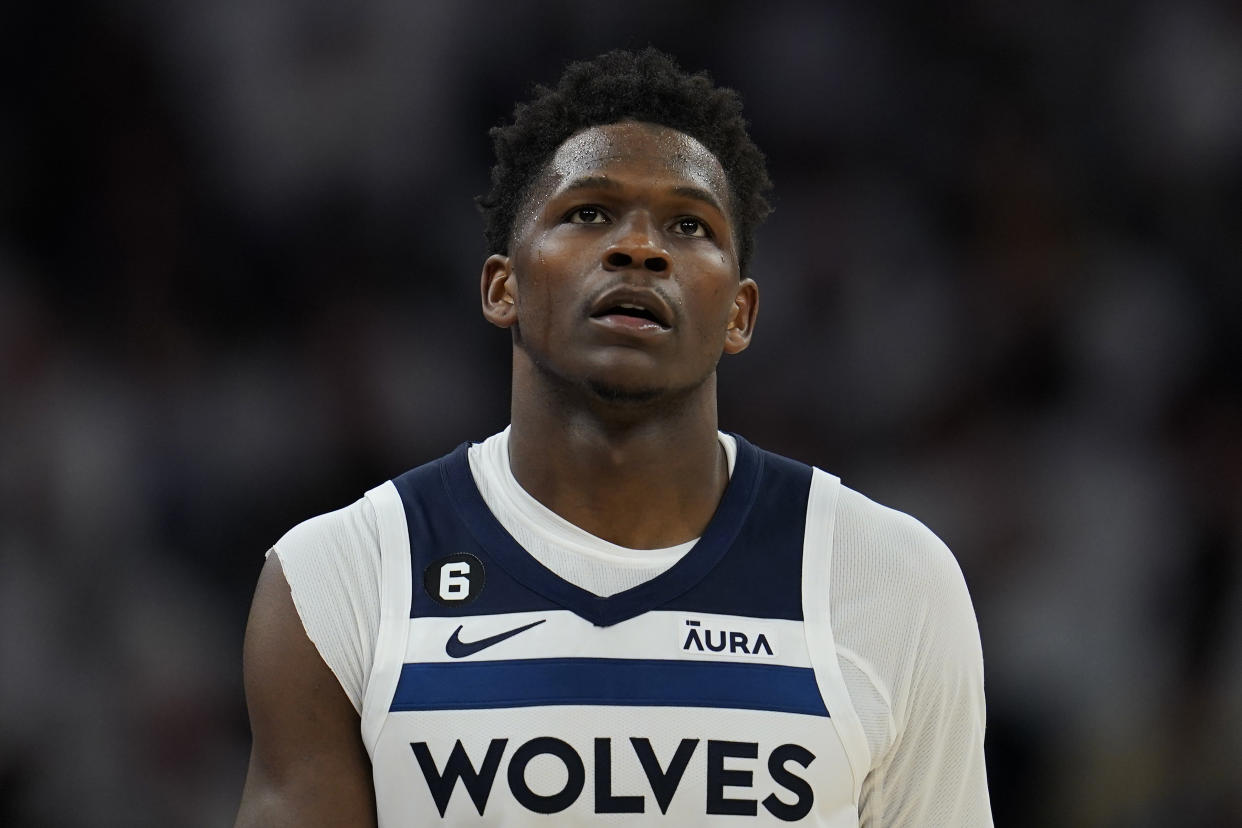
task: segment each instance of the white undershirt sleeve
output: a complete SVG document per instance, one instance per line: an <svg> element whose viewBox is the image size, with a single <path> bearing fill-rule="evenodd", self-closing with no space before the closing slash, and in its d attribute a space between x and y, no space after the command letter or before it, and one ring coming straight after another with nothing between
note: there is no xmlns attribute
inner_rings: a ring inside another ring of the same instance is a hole
<svg viewBox="0 0 1242 828"><path fill-rule="evenodd" d="M364 497L348 507L312 518L291 529L273 546L290 587L293 601L308 636L340 683L356 710L361 713L363 693L372 664L379 623L380 552L374 510Z"/></svg>
<svg viewBox="0 0 1242 828"><path fill-rule="evenodd" d="M841 671L874 761L862 784L859 807L861 828L972 827L992 825L983 758L984 707L982 661L977 624L961 571L946 546L917 521L843 487L838 501L830 586L831 621ZM315 517L293 528L273 548L280 561L307 634L359 712L373 661L380 616L380 551L376 515L365 498L344 509ZM474 447L470 462L485 496L498 490L505 478L497 468L479 467ZM593 568L631 577L639 559L610 563L608 554L583 556ZM487 501L502 522L541 525L490 497ZM668 566L668 561L648 561L654 575ZM578 584L574 572L561 575Z"/></svg>
<svg viewBox="0 0 1242 828"><path fill-rule="evenodd" d="M860 825L888 828L927 828L934 825L967 828L992 825L983 750L985 716L982 659L977 623L961 570L948 548L916 519L874 503L846 488L840 498L831 587L832 621L843 672L875 758L861 789Z"/></svg>

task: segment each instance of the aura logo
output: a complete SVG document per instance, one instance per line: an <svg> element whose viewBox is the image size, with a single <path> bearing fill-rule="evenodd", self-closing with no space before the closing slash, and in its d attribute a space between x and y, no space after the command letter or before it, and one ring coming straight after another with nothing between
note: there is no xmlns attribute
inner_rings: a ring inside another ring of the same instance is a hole
<svg viewBox="0 0 1242 828"><path fill-rule="evenodd" d="M746 629L727 628L714 629L704 626L696 619L685 619L686 631L680 647L684 652L714 653L749 656L770 657L776 656L772 641L776 636L769 631L765 631L757 627Z"/></svg>

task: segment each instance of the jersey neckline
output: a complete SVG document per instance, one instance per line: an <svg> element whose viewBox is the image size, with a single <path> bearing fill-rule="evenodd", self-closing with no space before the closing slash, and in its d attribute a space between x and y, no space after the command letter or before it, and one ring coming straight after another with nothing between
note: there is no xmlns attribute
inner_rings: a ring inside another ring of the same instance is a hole
<svg viewBox="0 0 1242 828"><path fill-rule="evenodd" d="M738 435L732 433L737 445L735 467L715 512L697 543L676 563L663 573L631 588L607 597L596 595L562 578L544 566L512 537L487 506L471 474L468 456L469 443L464 443L447 457L441 467L442 481L457 516L492 559L517 581L538 594L598 626L610 626L654 609L686 592L702 580L727 552L749 515L758 493L758 482L763 464L762 453Z"/></svg>

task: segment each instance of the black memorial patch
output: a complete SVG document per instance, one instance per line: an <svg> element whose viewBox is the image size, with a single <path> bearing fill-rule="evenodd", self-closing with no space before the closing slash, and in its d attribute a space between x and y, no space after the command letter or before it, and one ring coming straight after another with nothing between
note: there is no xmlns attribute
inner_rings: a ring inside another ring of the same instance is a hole
<svg viewBox="0 0 1242 828"><path fill-rule="evenodd" d="M459 553L440 558L432 562L424 571L424 586L428 595L439 604L448 607L464 606L474 601L482 592L486 579L483 562L473 554Z"/></svg>

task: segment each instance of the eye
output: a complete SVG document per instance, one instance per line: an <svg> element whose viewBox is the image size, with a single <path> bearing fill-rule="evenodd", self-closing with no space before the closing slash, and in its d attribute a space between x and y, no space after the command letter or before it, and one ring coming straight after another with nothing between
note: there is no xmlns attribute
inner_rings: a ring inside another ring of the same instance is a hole
<svg viewBox="0 0 1242 828"><path fill-rule="evenodd" d="M676 220L673 225L674 232L691 237L710 238L711 234L707 225L699 219L692 217L683 217Z"/></svg>
<svg viewBox="0 0 1242 828"><path fill-rule="evenodd" d="M602 209L594 206L584 206L573 209L565 218L569 223L584 224L601 224L607 222L607 218Z"/></svg>

